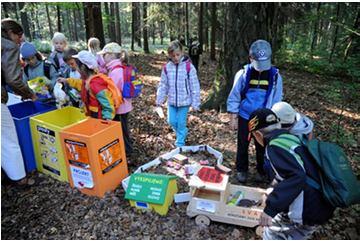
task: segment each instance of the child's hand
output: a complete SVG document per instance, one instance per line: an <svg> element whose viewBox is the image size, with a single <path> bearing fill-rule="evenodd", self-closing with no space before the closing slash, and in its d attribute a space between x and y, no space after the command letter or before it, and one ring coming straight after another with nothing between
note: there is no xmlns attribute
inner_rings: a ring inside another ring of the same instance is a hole
<svg viewBox="0 0 360 241"><path fill-rule="evenodd" d="M57 82L61 83L65 83L68 81L66 80L68 79L64 78L61 77L57 79Z"/></svg>
<svg viewBox="0 0 360 241"><path fill-rule="evenodd" d="M233 130L237 130L238 128L238 119L237 114L231 114L230 119L230 128Z"/></svg>

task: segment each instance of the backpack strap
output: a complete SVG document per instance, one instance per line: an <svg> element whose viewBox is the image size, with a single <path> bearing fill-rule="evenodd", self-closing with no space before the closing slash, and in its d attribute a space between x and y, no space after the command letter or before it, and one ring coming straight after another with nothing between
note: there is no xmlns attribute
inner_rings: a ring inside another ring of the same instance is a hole
<svg viewBox="0 0 360 241"><path fill-rule="evenodd" d="M265 108L267 103L267 102L272 90L273 86L276 86L278 77L278 69L273 66L272 66L269 71L269 83L265 98L264 105Z"/></svg>
<svg viewBox="0 0 360 241"><path fill-rule="evenodd" d="M51 66L55 66L50 62L51 61L45 60L43 66L44 70L44 74L49 80L51 79L50 74L50 72Z"/></svg>
<svg viewBox="0 0 360 241"><path fill-rule="evenodd" d="M24 68L24 73L28 79L29 77L29 64L27 64Z"/></svg>
<svg viewBox="0 0 360 241"><path fill-rule="evenodd" d="M241 101L245 99L247 91L248 91L250 84L251 71L252 69L250 64L249 64L244 71L245 71L245 86L244 88L241 92Z"/></svg>
<svg viewBox="0 0 360 241"><path fill-rule="evenodd" d="M167 72L168 74L167 70L167 66L166 68L167 63L163 65L163 69L167 77Z"/></svg>
<svg viewBox="0 0 360 241"><path fill-rule="evenodd" d="M293 135L287 134L283 134L270 141L269 145L271 145L279 147L288 152L293 156L305 172L304 163L300 155L295 152L295 149L300 146L302 146L302 141L301 143L300 139ZM314 188L314 189L321 190L321 186L312 178L307 175L306 176L306 183L310 186Z"/></svg>
<svg viewBox="0 0 360 241"><path fill-rule="evenodd" d="M188 61L186 61L186 69L188 80L190 80L190 75L191 67L191 63L188 59Z"/></svg>

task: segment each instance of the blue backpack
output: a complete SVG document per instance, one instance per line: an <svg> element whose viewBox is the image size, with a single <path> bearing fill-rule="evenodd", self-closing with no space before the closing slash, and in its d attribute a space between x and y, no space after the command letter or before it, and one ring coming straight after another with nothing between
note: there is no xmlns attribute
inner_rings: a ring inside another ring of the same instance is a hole
<svg viewBox="0 0 360 241"><path fill-rule="evenodd" d="M112 68L114 69L118 68L122 68L123 70L123 75L124 81L122 95L123 98L134 98L138 97L141 93L143 86L143 84L140 78L138 69L135 67L131 65L117 65Z"/></svg>
<svg viewBox="0 0 360 241"><path fill-rule="evenodd" d="M303 161L299 155L294 150L299 146L306 146L318 168L321 183L318 183L313 179L307 176L306 180L307 184L322 192L326 200L334 206L343 208L351 206L351 205L360 203L360 184L353 172L350 164L343 150L337 144L317 140L315 139L311 140L306 143L302 143L296 136L288 134L283 134L278 137L270 141L270 145L275 145L287 151L294 156L297 161L303 168L305 171Z"/></svg>

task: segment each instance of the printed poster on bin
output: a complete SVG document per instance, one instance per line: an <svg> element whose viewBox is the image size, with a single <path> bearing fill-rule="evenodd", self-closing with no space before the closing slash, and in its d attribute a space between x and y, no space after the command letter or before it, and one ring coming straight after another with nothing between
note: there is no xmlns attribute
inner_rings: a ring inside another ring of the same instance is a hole
<svg viewBox="0 0 360 241"><path fill-rule="evenodd" d="M58 158L58 154L56 146L55 132L54 131L41 126L37 126L37 130L39 135L39 147L42 160L42 167L46 170L60 176L60 170Z"/></svg>
<svg viewBox="0 0 360 241"><path fill-rule="evenodd" d="M117 139L99 149L98 153L99 157L100 164L102 172L102 174L105 174L111 170L122 162L121 155L121 149L119 139Z"/></svg>

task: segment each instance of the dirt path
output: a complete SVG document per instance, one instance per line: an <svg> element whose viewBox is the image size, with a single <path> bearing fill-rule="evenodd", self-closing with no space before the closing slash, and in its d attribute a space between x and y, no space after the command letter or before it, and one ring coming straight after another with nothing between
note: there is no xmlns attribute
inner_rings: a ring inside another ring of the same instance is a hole
<svg viewBox="0 0 360 241"><path fill-rule="evenodd" d="M75 189L71 189L68 184L61 183L41 174L33 174L38 181L32 188L22 189L9 185L2 185L2 223L1 230L3 239L257 239L253 229L218 223L212 223L209 229L196 226L194 220L186 217L186 204L173 204L167 216L163 217L153 213L135 211L124 198L124 190L120 187L102 199L85 196ZM172 149L175 136L168 124L154 113L150 107L154 105L156 89L162 66L166 60L165 55L156 55L148 56L138 55L132 57L133 61L145 75L145 85L143 94L135 103L135 109L131 114L130 121L131 133L134 140L135 153L131 159L130 172L138 166L151 160L163 153ZM316 122L316 134L322 138L329 137L329 128L339 116L341 105L335 102L328 101L325 94L327 89L322 78L303 73L283 69L285 99L309 116ZM235 168L234 160L236 152L236 133L228 129L228 114L212 111L205 111L201 113L190 113L188 124L189 128L188 144L207 144L224 153L224 164L233 169ZM360 205L348 209L337 210L334 218L327 224L321 227L313 236L317 239L359 239ZM355 143L351 143L346 149L354 166L359 173L359 139L359 100L346 109L346 115L342 121L345 133L352 133ZM202 100L206 99L206 91L211 87L211 80L215 70L215 64L208 61L206 65L201 67ZM255 167L252 161L250 169L254 173ZM254 156L254 150L251 146L251 161ZM237 183L232 175L231 182ZM251 178L250 185L255 185Z"/></svg>

